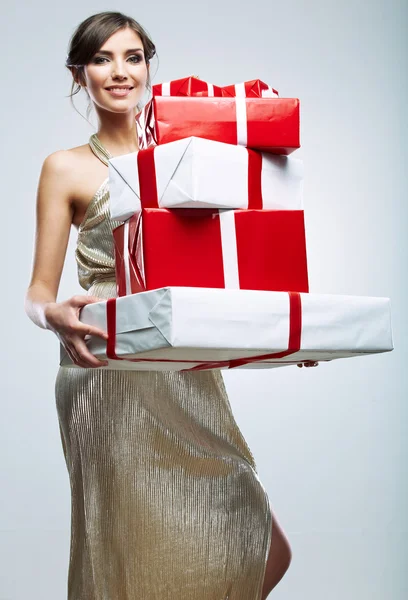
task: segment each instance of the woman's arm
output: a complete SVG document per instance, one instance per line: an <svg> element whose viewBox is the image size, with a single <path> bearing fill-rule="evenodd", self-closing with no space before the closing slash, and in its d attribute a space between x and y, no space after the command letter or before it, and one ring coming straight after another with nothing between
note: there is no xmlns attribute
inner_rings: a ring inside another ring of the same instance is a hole
<svg viewBox="0 0 408 600"><path fill-rule="evenodd" d="M25 309L27 314L36 325L43 328L48 328L46 314L48 305L56 301L61 276L66 254L73 214L73 208L70 191L70 175L75 167L68 151L61 150L50 155L44 160L39 180L37 195L35 244L31 278L25 300Z"/></svg>
<svg viewBox="0 0 408 600"><path fill-rule="evenodd" d="M39 181L37 196L35 247L31 278L25 298L25 311L32 321L39 327L53 331L64 346L74 363L83 367L99 367L108 363L95 358L89 351L84 341L85 335L97 335L106 340L107 334L97 328L83 324L79 319L80 310L84 305L101 300L95 296L76 295L63 302L56 303L57 295L66 254L73 214L73 207L70 182L76 167L68 151L58 151L48 156L43 163Z"/></svg>

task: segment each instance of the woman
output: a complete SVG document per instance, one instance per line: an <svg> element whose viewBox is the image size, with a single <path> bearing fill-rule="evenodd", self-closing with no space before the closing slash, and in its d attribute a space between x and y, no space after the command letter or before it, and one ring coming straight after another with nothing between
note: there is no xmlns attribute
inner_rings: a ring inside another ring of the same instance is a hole
<svg viewBox="0 0 408 600"><path fill-rule="evenodd" d="M133 19L117 12L102 12L83 21L72 36L66 64L76 84L87 92L98 116L98 133L91 136L88 144L50 154L44 161L38 186L36 244L32 275L26 297L26 312L36 325L54 332L75 363L84 369L59 368L55 390L61 438L71 485L72 500L71 545L68 584L68 600L263 600L282 577L291 560L291 548L270 507L267 495L258 478L254 459L235 421L219 370L192 372L162 372L105 370L104 363L89 353L84 340L87 333L107 337L103 331L82 324L78 318L80 309L87 304L116 295L112 228L120 223L110 220L107 158L138 150L134 117L146 88L150 90L149 69L156 48L142 27ZM79 284L88 292L56 303L71 224L78 228L76 256Z"/></svg>

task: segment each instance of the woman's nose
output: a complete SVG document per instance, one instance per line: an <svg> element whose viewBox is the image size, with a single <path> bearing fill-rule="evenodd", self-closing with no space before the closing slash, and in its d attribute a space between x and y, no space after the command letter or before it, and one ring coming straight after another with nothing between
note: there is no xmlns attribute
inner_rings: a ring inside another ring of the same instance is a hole
<svg viewBox="0 0 408 600"><path fill-rule="evenodd" d="M120 77L122 78L126 76L126 70L124 66L122 64L118 63L112 63L112 76Z"/></svg>

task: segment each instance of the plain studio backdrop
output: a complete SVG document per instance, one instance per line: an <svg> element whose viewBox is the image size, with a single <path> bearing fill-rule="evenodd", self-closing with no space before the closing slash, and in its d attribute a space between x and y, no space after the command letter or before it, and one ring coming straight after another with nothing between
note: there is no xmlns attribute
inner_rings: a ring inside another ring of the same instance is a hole
<svg viewBox="0 0 408 600"><path fill-rule="evenodd" d="M3 12L1 94L3 189L1 351L1 535L0 600L62 600L66 597L70 520L70 486L62 451L54 397L54 383L60 357L57 336L38 328L25 316L23 302L30 275L34 240L36 190L42 162L52 152L86 143L98 125L92 112L93 127L72 108L68 97L72 78L64 65L69 39L78 23L94 13L115 9L131 15L149 31L157 47L160 62L153 83L193 75L221 86L258 77L276 88L282 97L299 97L301 104L301 148L292 155L305 160L305 219L311 292L391 297L394 352L322 363L316 368L289 367L262 371L223 371L235 417L255 457L260 478L267 491L272 507L292 544L293 558L289 571L270 596L279 600L401 600L408 597L407 558L407 376L406 271L407 258L406 149L407 49L407 3L402 1L254 0L248 3L229 0L208 0L204 4L182 0L145 3L76 1L56 4L42 0L33 4L26 1L8 5ZM86 292L78 285L74 252L77 231L72 229L58 300ZM85 115L85 94L74 97L78 110Z"/></svg>

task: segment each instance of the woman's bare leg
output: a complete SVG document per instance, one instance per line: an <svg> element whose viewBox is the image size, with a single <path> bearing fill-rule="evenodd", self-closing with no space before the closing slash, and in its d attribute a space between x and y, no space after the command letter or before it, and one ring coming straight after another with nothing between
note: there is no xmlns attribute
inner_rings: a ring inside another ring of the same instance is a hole
<svg viewBox="0 0 408 600"><path fill-rule="evenodd" d="M287 570L290 564L292 556L291 548L288 540L285 534L281 528L272 510L272 532L271 543L265 571L261 600L265 600L271 591L278 583L280 581Z"/></svg>

